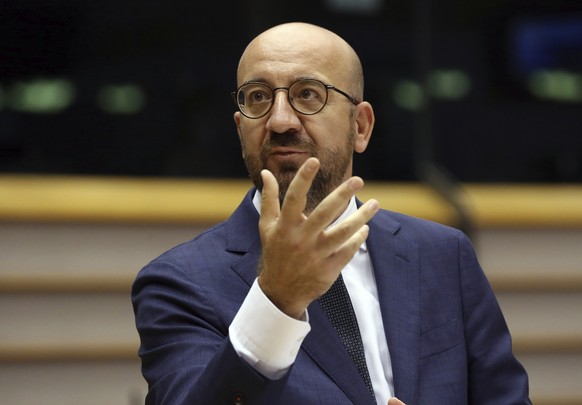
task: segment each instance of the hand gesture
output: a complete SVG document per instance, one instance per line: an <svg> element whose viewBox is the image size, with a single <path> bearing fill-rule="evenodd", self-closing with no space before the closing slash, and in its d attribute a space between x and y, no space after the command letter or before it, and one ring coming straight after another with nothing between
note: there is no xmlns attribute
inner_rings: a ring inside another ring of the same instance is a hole
<svg viewBox="0 0 582 405"><path fill-rule="evenodd" d="M264 169L261 174L263 181L261 215L259 226L263 251L259 271L259 285L268 298L283 312L294 318L300 318L309 304L326 292L337 278L341 270L351 259L368 235L368 228L366 224L378 210L378 203L374 200L370 200L342 222L330 229L326 229L346 208L350 199L364 186L360 177L352 177L346 181L324 199L307 217L304 213L308 192L319 168L319 161L315 158L309 158L300 168L290 184L282 205L280 207L278 185L272 173Z"/></svg>

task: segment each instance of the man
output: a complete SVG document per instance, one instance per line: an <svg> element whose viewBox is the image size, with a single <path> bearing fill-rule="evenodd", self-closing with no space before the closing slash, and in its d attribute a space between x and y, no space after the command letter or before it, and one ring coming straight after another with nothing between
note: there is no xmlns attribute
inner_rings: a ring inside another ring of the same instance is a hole
<svg viewBox="0 0 582 405"><path fill-rule="evenodd" d="M229 219L192 240L165 253L144 268L134 282L132 296L141 343L142 371L149 385L147 404L390 404L529 404L527 375L512 354L510 336L500 310L467 238L460 232L444 226L379 209L375 199L362 204L354 198L364 181L352 175L352 155L366 150L375 120L371 105L363 100L363 76L360 61L352 48L336 34L311 24L293 23L277 26L256 37L244 50L237 72L238 90L233 94L239 108L234 117L246 166L255 185ZM363 345L365 360L352 360L325 306L326 292L341 281L347 287Z"/></svg>

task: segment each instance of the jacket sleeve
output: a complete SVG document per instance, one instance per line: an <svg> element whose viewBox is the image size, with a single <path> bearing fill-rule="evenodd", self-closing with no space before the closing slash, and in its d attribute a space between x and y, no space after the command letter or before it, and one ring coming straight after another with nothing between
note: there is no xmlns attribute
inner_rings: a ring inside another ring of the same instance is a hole
<svg viewBox="0 0 582 405"><path fill-rule="evenodd" d="M468 362L468 389L469 403L473 405L498 404L516 405L531 404L528 395L528 377L523 367L513 355L511 338L503 315L492 290L478 262L473 248L467 237L461 234L459 238L459 265L463 312Z"/></svg>
<svg viewBox="0 0 582 405"><path fill-rule="evenodd" d="M218 314L215 302L203 288L195 283L187 274L171 263L157 260L151 263L139 273L132 287L132 299L137 327L141 341L139 353L142 360L142 372L148 383L147 405L169 404L173 405L212 404L276 403L276 399L286 380L286 376L278 380L269 380L257 372L237 355L228 337L228 325Z"/></svg>

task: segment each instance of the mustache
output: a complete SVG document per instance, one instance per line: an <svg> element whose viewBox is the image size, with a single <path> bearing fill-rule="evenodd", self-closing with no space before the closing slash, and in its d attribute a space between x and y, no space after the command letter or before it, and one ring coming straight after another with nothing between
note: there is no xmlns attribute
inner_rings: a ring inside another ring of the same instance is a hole
<svg viewBox="0 0 582 405"><path fill-rule="evenodd" d="M260 153L262 157L266 157L273 147L291 147L307 151L313 156L315 156L315 147L311 141L307 139L302 138L292 133L286 132L284 133L271 133L269 139L262 144Z"/></svg>

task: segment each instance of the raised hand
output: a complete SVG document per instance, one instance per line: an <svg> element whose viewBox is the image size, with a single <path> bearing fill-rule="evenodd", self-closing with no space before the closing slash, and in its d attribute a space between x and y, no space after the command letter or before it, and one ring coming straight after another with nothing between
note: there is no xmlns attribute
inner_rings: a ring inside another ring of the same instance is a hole
<svg viewBox="0 0 582 405"><path fill-rule="evenodd" d="M371 199L345 220L330 229L326 229L345 209L351 197L363 187L363 181L358 176L348 179L322 201L307 217L304 213L308 192L319 168L319 161L315 158L309 158L300 168L288 189L281 208L279 201L278 184L272 173L265 169L261 174L263 182L261 209L261 217L259 223L263 252L259 270L259 285L268 298L283 312L295 318L301 317L309 304L327 291L338 276L341 270L351 259L362 243L366 240L368 233L367 223L378 210L378 202Z"/></svg>

